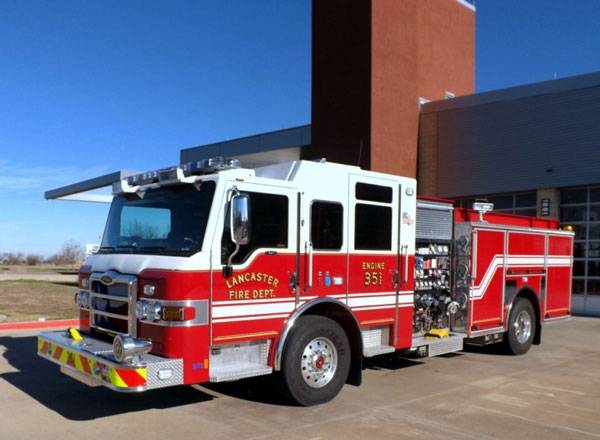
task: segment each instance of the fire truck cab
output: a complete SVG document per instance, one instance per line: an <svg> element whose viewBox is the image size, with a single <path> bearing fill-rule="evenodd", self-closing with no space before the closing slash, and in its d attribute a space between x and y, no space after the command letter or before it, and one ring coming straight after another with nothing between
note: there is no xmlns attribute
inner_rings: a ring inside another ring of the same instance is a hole
<svg viewBox="0 0 600 440"><path fill-rule="evenodd" d="M412 351L424 357L462 350L464 342L479 344L503 342L514 355L526 352L532 343L540 343L542 321L569 316L573 234L552 221L488 212L491 207L481 203L476 210L454 208L452 201L417 197L415 179L362 170L357 167L325 162L296 161L251 169L241 168L237 161L218 158L121 178L113 183L113 198L100 249L81 266L77 298L81 322L79 331L41 333L38 339L38 355L59 364L63 372L91 385L103 385L118 391L131 392L183 384L225 381L276 373L285 393L300 405L315 405L332 399L346 383L360 384L364 358L397 351Z"/></svg>

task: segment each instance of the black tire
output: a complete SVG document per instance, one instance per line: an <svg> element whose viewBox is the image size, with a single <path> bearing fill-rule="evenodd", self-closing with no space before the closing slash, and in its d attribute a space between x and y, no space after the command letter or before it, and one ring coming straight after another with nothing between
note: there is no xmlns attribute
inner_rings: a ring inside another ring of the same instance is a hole
<svg viewBox="0 0 600 440"><path fill-rule="evenodd" d="M525 298L516 298L511 309L508 326L508 330L505 335L504 342L505 348L509 354L516 355L521 355L529 351L533 341L536 329L536 318L533 306L529 300ZM528 320L529 325L525 324Z"/></svg>
<svg viewBox="0 0 600 440"><path fill-rule="evenodd" d="M287 342L284 350L281 374L282 384L289 398L294 402L303 406L309 406L321 404L329 401L337 395L345 383L349 372L351 355L349 342L347 336L341 326L331 319L320 316L303 316L297 320ZM306 356L307 353L317 353L316 361L314 356ZM332 360L334 352L336 357L334 369Z"/></svg>

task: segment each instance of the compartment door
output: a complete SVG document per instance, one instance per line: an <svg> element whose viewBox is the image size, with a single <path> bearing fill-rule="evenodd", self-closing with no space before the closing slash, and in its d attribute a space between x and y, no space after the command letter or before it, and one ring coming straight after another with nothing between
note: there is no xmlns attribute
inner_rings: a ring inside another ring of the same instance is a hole
<svg viewBox="0 0 600 440"><path fill-rule="evenodd" d="M474 229L472 239L473 246L472 253L472 266L470 296L471 306L469 331L474 332L503 326L503 300L504 288L505 244L506 234L502 231L479 229Z"/></svg>

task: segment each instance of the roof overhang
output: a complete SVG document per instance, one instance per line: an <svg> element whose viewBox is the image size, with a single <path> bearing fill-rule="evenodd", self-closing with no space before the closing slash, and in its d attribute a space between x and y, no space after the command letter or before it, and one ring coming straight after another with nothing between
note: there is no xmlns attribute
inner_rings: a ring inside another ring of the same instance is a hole
<svg viewBox="0 0 600 440"><path fill-rule="evenodd" d="M108 174L50 190L43 193L46 200L56 200L79 201L97 203L110 203L113 197L112 194L106 194L88 193L92 191L105 188L112 187L113 183L122 180L132 173L121 171L117 171Z"/></svg>

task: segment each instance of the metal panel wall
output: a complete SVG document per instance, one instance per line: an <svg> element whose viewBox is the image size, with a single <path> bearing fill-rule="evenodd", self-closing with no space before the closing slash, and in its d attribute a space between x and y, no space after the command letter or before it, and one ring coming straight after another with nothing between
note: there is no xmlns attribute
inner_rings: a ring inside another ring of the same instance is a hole
<svg viewBox="0 0 600 440"><path fill-rule="evenodd" d="M595 86L550 92L545 94L514 97L507 89L505 99L499 91L494 101L484 100L478 103L476 95L457 102L453 107L452 103L424 105L422 115L422 122L431 126L433 121L435 135L422 137L420 148L436 153L419 156L432 159L435 164L420 164L420 170L435 169L435 177L419 175L419 179L433 181L426 188L441 197L457 197L475 194L500 193L533 189L582 185L600 182L600 80ZM539 86L534 84L531 91L541 92Z"/></svg>

